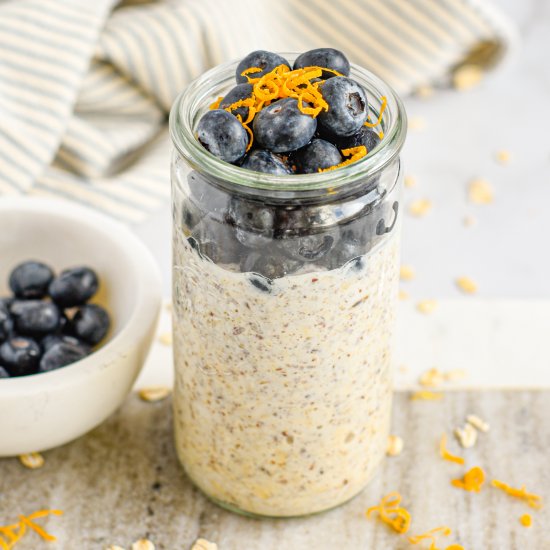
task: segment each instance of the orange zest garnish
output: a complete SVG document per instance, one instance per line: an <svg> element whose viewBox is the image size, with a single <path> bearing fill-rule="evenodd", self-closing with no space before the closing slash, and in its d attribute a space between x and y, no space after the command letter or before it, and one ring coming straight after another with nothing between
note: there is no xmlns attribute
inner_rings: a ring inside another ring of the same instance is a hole
<svg viewBox="0 0 550 550"><path fill-rule="evenodd" d="M483 471L480 467L473 467L464 475L463 479L457 479L450 481L453 486L467 491L478 492L481 490L483 483L485 479L485 475Z"/></svg>
<svg viewBox="0 0 550 550"><path fill-rule="evenodd" d="M523 514L520 518L520 523L525 527L531 527L532 525L532 517L528 514Z"/></svg>
<svg viewBox="0 0 550 550"><path fill-rule="evenodd" d="M345 157L349 157L344 161L336 165L323 169L319 169L319 172L325 172L334 170L348 165L353 163L367 155L367 148L363 145L360 146L341 150L342 155Z"/></svg>
<svg viewBox="0 0 550 550"><path fill-rule="evenodd" d="M465 461L462 457L454 455L448 451L446 447L447 439L446 434L443 434L440 443L440 456L444 459L464 466Z"/></svg>
<svg viewBox="0 0 550 550"><path fill-rule="evenodd" d="M462 545L456 544L452 544L445 549L448 550L464 550L464 548Z"/></svg>
<svg viewBox="0 0 550 550"><path fill-rule="evenodd" d="M433 529L423 534L410 537L408 539L409 542L414 545L418 544L427 539L431 541L430 550L436 550L436 536L439 535L445 536L449 536L452 532L450 528L446 526L442 526Z"/></svg>
<svg viewBox="0 0 550 550"><path fill-rule="evenodd" d="M387 106L387 98L384 96L382 96L381 99L382 102L378 118L376 122L372 123L367 120L364 124L366 126L370 128L374 128L380 124L382 120L383 114Z"/></svg>
<svg viewBox="0 0 550 550"><path fill-rule="evenodd" d="M399 506L402 499L401 495L397 492L393 492L383 497L379 505L370 508L365 512L368 519L372 513L377 512L381 520L388 525L398 533L403 534L409 530L411 522L411 514L404 508Z"/></svg>
<svg viewBox="0 0 550 550"><path fill-rule="evenodd" d="M43 540L50 541L55 541L56 537L46 532L43 528L36 524L34 520L50 515L61 515L63 512L59 510L40 510L33 513L28 516L20 515L18 523L5 526L0 526L0 548L3 550L11 550L15 545L27 532L27 528L36 532Z"/></svg>
<svg viewBox="0 0 550 550"><path fill-rule="evenodd" d="M524 485L518 489L510 486L498 480L492 480L492 485L497 488L516 498L518 498L525 501L530 507L538 510L542 508L542 497L538 495L531 493L527 492Z"/></svg>
<svg viewBox="0 0 550 550"><path fill-rule="evenodd" d="M219 96L216 101L212 103L209 107L210 110L214 110L218 109L220 105L223 100L223 96Z"/></svg>
<svg viewBox="0 0 550 550"><path fill-rule="evenodd" d="M415 392L411 395L411 400L439 400L443 398L443 393L439 392L435 392L424 390L419 391Z"/></svg>

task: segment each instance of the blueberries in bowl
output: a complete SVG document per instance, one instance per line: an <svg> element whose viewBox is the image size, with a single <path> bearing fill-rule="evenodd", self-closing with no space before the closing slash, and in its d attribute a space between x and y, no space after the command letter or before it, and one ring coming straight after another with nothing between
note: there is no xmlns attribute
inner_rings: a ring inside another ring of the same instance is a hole
<svg viewBox="0 0 550 550"><path fill-rule="evenodd" d="M222 109L226 109L235 103L241 100L244 100L251 97L253 90L253 84L242 83L231 89L224 97L219 106ZM246 121L248 117L249 111L248 107L242 106L230 111L234 115L240 115L243 121Z"/></svg>
<svg viewBox="0 0 550 550"><path fill-rule="evenodd" d="M83 304L88 300L97 292L98 286L98 278L94 271L86 267L77 267L62 271L59 276L54 279L49 287L49 294L53 301L61 307L74 307Z"/></svg>
<svg viewBox="0 0 550 550"><path fill-rule="evenodd" d="M40 262L28 261L17 266L10 274L9 281L14 297L0 297L0 378L17 377L52 371L78 361L92 352L92 347L100 343L107 333L110 325L109 315L101 306L87 303L96 293L99 285L97 274L90 268L83 266L64 270L56 278L51 268Z"/></svg>
<svg viewBox="0 0 550 550"><path fill-rule="evenodd" d="M16 297L24 299L41 298L47 294L49 285L53 278L54 274L50 267L43 263L35 261L26 261L17 266L11 273L9 280L9 286Z"/></svg>

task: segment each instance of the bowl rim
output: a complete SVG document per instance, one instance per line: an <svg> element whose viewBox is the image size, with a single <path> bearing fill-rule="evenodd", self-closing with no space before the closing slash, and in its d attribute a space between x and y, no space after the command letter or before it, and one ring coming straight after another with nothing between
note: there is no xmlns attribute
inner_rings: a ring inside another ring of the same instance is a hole
<svg viewBox="0 0 550 550"><path fill-rule="evenodd" d="M118 248L125 247L125 253L132 261L136 275L137 291L129 317L116 334L104 345L86 357L68 366L49 372L26 376L2 379L0 386L0 399L16 394L27 395L42 393L76 384L99 370L105 370L111 365L118 365L117 358L125 355L146 336L152 322L156 322L162 303L162 279L158 265L151 252L131 230L121 222L104 214L82 205L76 204L68 200L37 197L0 197L0 215L4 211L27 213L38 212L57 215L75 223L89 227L101 227L101 233L107 234Z"/></svg>

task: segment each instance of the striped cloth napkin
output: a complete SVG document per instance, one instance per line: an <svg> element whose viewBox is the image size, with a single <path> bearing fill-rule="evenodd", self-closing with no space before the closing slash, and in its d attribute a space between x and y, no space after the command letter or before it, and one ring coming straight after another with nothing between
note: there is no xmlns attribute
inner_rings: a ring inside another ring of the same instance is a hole
<svg viewBox="0 0 550 550"><path fill-rule="evenodd" d="M0 3L0 194L27 194L63 197L92 206L130 223L139 222L151 211L161 206L169 196L169 141L166 130L167 114L177 94L195 77L220 62L244 56L251 50L302 51L327 45L343 50L353 62L363 65L388 81L399 93L408 94L422 86L447 86L456 68L471 64L488 70L508 55L515 40L515 31L508 21L485 0L206 0L136 0L119 3L114 0L8 0Z"/></svg>

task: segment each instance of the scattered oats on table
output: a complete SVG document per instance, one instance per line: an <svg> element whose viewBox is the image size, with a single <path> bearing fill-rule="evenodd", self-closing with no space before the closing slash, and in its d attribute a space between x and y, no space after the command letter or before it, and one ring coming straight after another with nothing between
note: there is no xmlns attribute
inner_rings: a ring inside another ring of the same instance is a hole
<svg viewBox="0 0 550 550"><path fill-rule="evenodd" d="M490 426L487 422L483 421L478 415L469 414L466 419L468 424L472 425L474 428L482 432L486 433L490 430Z"/></svg>
<svg viewBox="0 0 550 550"><path fill-rule="evenodd" d="M467 377L467 374L466 370L462 369L454 369L445 373L445 378L447 381L454 382L463 379Z"/></svg>
<svg viewBox="0 0 550 550"><path fill-rule="evenodd" d="M444 395L442 392L434 392L426 390L421 390L415 392L411 394L411 399L414 400L432 401L439 400L443 399Z"/></svg>
<svg viewBox="0 0 550 550"><path fill-rule="evenodd" d="M466 276L462 276L457 278L455 282L458 288L465 293L469 294L473 294L477 292L477 284L473 280Z"/></svg>
<svg viewBox="0 0 550 550"><path fill-rule="evenodd" d="M459 442L463 448L471 448L476 444L478 432L471 424L466 423L463 428L456 428L454 432Z"/></svg>
<svg viewBox="0 0 550 550"><path fill-rule="evenodd" d="M436 387L442 385L445 380L445 376L438 368L432 368L422 373L419 379L419 384L425 387Z"/></svg>
<svg viewBox="0 0 550 550"><path fill-rule="evenodd" d="M430 300L424 300L417 303L417 310L422 313L427 314L431 314L437 307L437 301L432 299L428 299Z"/></svg>
<svg viewBox="0 0 550 550"><path fill-rule="evenodd" d="M40 453L36 452L32 452L27 454L19 455L19 460L24 467L31 469L36 469L40 468L44 465L45 461L44 457Z"/></svg>
<svg viewBox="0 0 550 550"><path fill-rule="evenodd" d="M492 203L494 199L493 187L486 179L478 178L473 180L469 183L468 192L469 201L474 204L479 204L479 205Z"/></svg>
<svg viewBox="0 0 550 550"><path fill-rule="evenodd" d="M399 300L405 300L409 299L409 294L405 291L401 289L400 288L398 295Z"/></svg>
<svg viewBox="0 0 550 550"><path fill-rule="evenodd" d="M409 213L414 216L419 217L425 216L432 208L432 202L428 199L418 199L411 202L408 209Z"/></svg>
<svg viewBox="0 0 550 550"><path fill-rule="evenodd" d="M162 400L169 396L171 392L171 388L164 386L150 386L138 390L138 394L140 398L144 401L150 402L154 402Z"/></svg>
<svg viewBox="0 0 550 550"><path fill-rule="evenodd" d="M510 160L510 153L506 150L500 150L496 152L495 157L497 161L498 162L503 165L508 164Z"/></svg>
<svg viewBox="0 0 550 550"><path fill-rule="evenodd" d="M400 270L400 279L404 281L408 281L413 280L415 276L415 272L411 265L401 265Z"/></svg>
<svg viewBox="0 0 550 550"><path fill-rule="evenodd" d="M155 550L155 546L150 540L146 539L140 539L133 543L131 547L131 550Z"/></svg>
<svg viewBox="0 0 550 550"><path fill-rule="evenodd" d="M463 219L463 225L467 227L471 227L475 225L476 225L477 221L473 216L465 216Z"/></svg>
<svg viewBox="0 0 550 550"><path fill-rule="evenodd" d="M483 77L483 70L478 65L470 64L465 64L456 68L453 73L452 82L454 88L459 91L465 91L473 88L479 84Z"/></svg>
<svg viewBox="0 0 550 550"><path fill-rule="evenodd" d="M415 91L414 90L414 95L420 98L425 99L432 97L434 93L434 88L429 85L422 85L418 87L417 87Z"/></svg>
<svg viewBox="0 0 550 550"><path fill-rule="evenodd" d="M388 438L388 442L386 454L389 456L396 456L400 455L403 449L404 445L403 439L396 435L390 435Z"/></svg>
<svg viewBox="0 0 550 550"><path fill-rule="evenodd" d="M107 547L106 546L105 550L125 550L124 548L117 545L111 545Z"/></svg>
<svg viewBox="0 0 550 550"><path fill-rule="evenodd" d="M416 186L416 178L410 175L406 175L404 178L404 183L405 187L410 188L412 188Z"/></svg>
<svg viewBox="0 0 550 550"><path fill-rule="evenodd" d="M218 548L217 544L201 538L196 541L191 549L192 550L218 550Z"/></svg>
<svg viewBox="0 0 550 550"><path fill-rule="evenodd" d="M425 129L426 125L425 120L421 117L415 116L417 117L410 117L408 120L408 129L410 130L414 130L421 131Z"/></svg>
<svg viewBox="0 0 550 550"><path fill-rule="evenodd" d="M170 332L164 332L159 335L158 340L160 343L166 346L171 346L173 342L172 333Z"/></svg>

